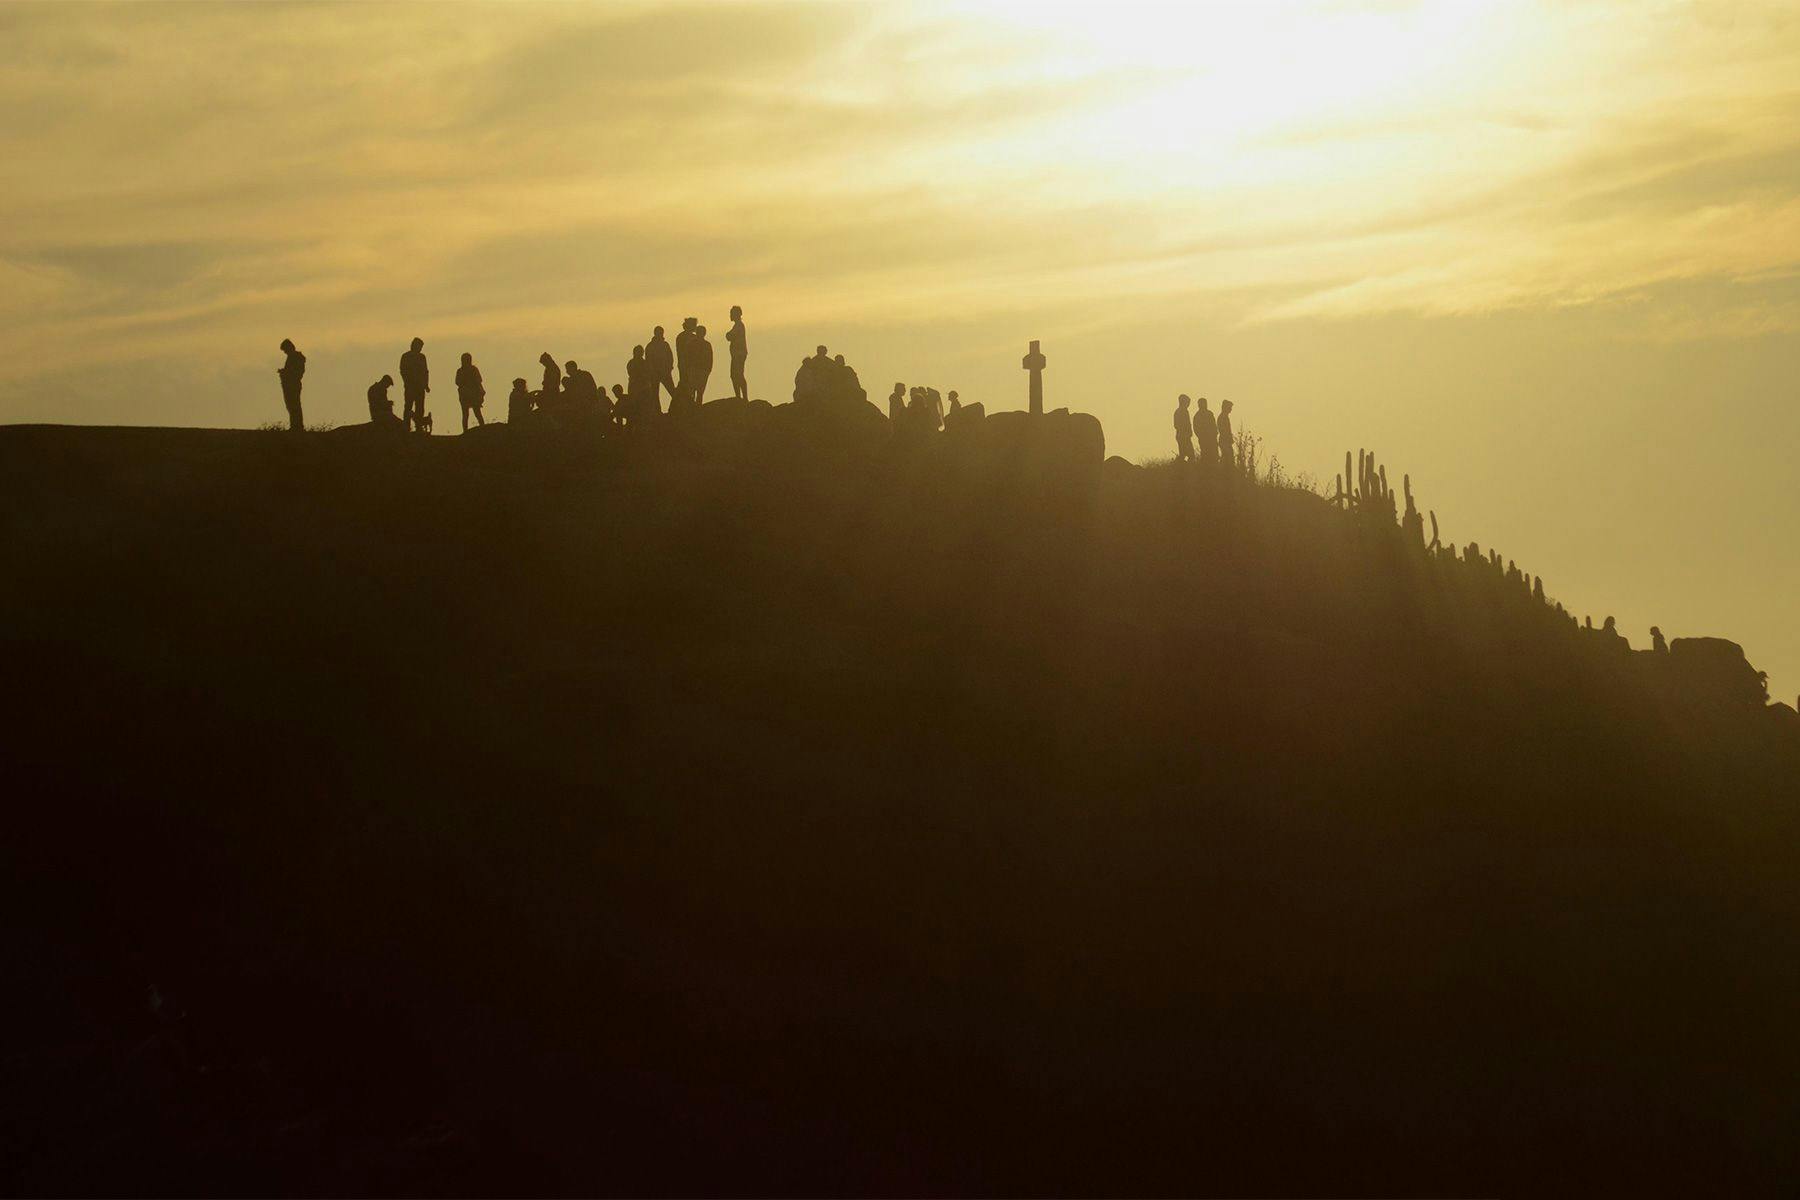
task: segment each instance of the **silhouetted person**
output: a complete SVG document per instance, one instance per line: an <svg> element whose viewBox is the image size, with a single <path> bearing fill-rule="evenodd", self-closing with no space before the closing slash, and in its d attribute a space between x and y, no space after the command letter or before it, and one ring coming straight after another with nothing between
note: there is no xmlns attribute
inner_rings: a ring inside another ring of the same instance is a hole
<svg viewBox="0 0 1800 1200"><path fill-rule="evenodd" d="M830 384L829 393L834 400L847 401L866 401L866 393L854 368L848 365L843 354L838 354L833 360L833 369L830 374Z"/></svg>
<svg viewBox="0 0 1800 1200"><path fill-rule="evenodd" d="M1652 626L1650 630L1652 641L1652 651L1659 654L1668 652L1668 648L1665 638L1659 627Z"/></svg>
<svg viewBox="0 0 1800 1200"><path fill-rule="evenodd" d="M731 326L726 335L730 357L730 376L733 387L733 394L737 399L749 400L745 368L747 357L747 333L742 318L742 308L734 305L730 310Z"/></svg>
<svg viewBox="0 0 1800 1200"><path fill-rule="evenodd" d="M1187 394L1180 394L1173 416L1173 425L1177 448L1177 460L1189 463L1195 459L1193 440L1194 432L1192 419L1189 411L1191 399Z"/></svg>
<svg viewBox="0 0 1800 1200"><path fill-rule="evenodd" d="M510 425L524 422L530 417L532 402L526 381L522 376L513 381L512 390L508 397L507 421Z"/></svg>
<svg viewBox="0 0 1800 1200"><path fill-rule="evenodd" d="M892 427L897 430L904 424L906 410L905 385L901 382L896 382L888 399L888 416Z"/></svg>
<svg viewBox="0 0 1800 1200"><path fill-rule="evenodd" d="M473 412L478 425L484 425L483 407L485 388L479 369L474 365L471 354L466 352L461 357L461 364L456 372L455 379L462 418L462 431L467 432L469 415Z"/></svg>
<svg viewBox="0 0 1800 1200"><path fill-rule="evenodd" d="M707 339L705 326L697 326L690 346L693 374L693 385L690 393L692 405L697 409L704 403L706 389L714 363L714 348Z"/></svg>
<svg viewBox="0 0 1800 1200"><path fill-rule="evenodd" d="M814 356L803 359L795 374L793 398L798 404L823 398L828 392L835 365L830 358L826 345L818 345Z"/></svg>
<svg viewBox="0 0 1800 1200"><path fill-rule="evenodd" d="M399 367L403 392L403 425L408 428L423 424L425 397L429 390L429 375L426 357L422 352L423 340L416 337L412 340L410 350L401 356Z"/></svg>
<svg viewBox="0 0 1800 1200"><path fill-rule="evenodd" d="M672 400L677 395L673 378L674 353L665 337L663 327L658 326L653 329L652 339L645 345L645 358L650 366L655 403L660 414L661 410L660 392L654 389L666 388Z"/></svg>
<svg viewBox="0 0 1800 1200"><path fill-rule="evenodd" d="M575 360L569 360L565 365L564 399L566 408L581 416L590 416L599 405L598 386L592 374L579 367Z"/></svg>
<svg viewBox="0 0 1800 1200"><path fill-rule="evenodd" d="M306 362L305 357L295 346L291 340L284 339L279 346L285 355L284 365L277 372L281 382L284 403L288 414L290 431L303 432L303 418L301 398L302 384Z"/></svg>
<svg viewBox="0 0 1800 1200"><path fill-rule="evenodd" d="M674 349L677 377L676 388L679 395L685 396L693 390L693 369L692 346L697 325L697 317L684 317L682 330L674 337Z"/></svg>
<svg viewBox="0 0 1800 1200"><path fill-rule="evenodd" d="M1609 649L1620 650L1629 649L1629 643L1617 630L1615 617L1609 615L1605 619L1600 634Z"/></svg>
<svg viewBox="0 0 1800 1200"><path fill-rule="evenodd" d="M400 418L395 414L393 401L389 393L395 381L391 375L385 375L367 389L367 401L371 425L379 429L398 429L402 424Z"/></svg>
<svg viewBox="0 0 1800 1200"><path fill-rule="evenodd" d="M906 409L907 427L912 435L921 437L935 431L936 425L929 390L922 386L915 386L909 389Z"/></svg>
<svg viewBox="0 0 1800 1200"><path fill-rule="evenodd" d="M1227 468L1235 467L1234 443L1230 414L1233 408L1233 402L1224 399L1221 404L1217 422L1218 437L1217 442L1220 459Z"/></svg>
<svg viewBox="0 0 1800 1200"><path fill-rule="evenodd" d="M660 400L657 390L658 385L646 355L646 346L634 346L632 357L626 366L629 407L628 419L632 427L638 427L652 416L661 414Z"/></svg>
<svg viewBox="0 0 1800 1200"><path fill-rule="evenodd" d="M1202 396L1192 416L1192 429L1197 446L1199 462L1204 465L1217 463L1218 458L1219 437L1216 418L1208 406L1208 400Z"/></svg>
<svg viewBox="0 0 1800 1200"><path fill-rule="evenodd" d="M623 385L616 384L612 386L613 401L610 414L612 423L615 427L622 426L630 417L630 399Z"/></svg>
<svg viewBox="0 0 1800 1200"><path fill-rule="evenodd" d="M547 351L540 355L539 361L543 368L542 382L537 404L539 411L551 412L561 403L562 377L561 372L554 358Z"/></svg>

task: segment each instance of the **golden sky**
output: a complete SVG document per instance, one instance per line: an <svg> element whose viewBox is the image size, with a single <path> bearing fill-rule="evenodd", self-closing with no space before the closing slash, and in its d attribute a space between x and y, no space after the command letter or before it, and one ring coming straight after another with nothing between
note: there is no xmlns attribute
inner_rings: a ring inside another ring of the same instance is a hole
<svg viewBox="0 0 1800 1200"><path fill-rule="evenodd" d="M744 3L4 5L0 21L0 420L252 425L281 419L275 343L290 336L308 353L308 419L363 420L363 390L419 335L443 375L469 349L498 395L546 349L617 383L632 344L695 313L720 337L731 303L747 309L752 393L784 399L798 358L821 340L847 356L876 397L898 380L954 389L997 408L1023 406L1023 343L1043 339L1049 400L1099 414L1114 453L1162 457L1176 392L1228 399L1289 467L1330 479L1347 447L1376 447L1438 513L1447 537L1497 546L1578 612L1615 615L1638 646L1647 629L1736 637L1791 701L1800 673L1800 5L1772 0L1258 0L1242 3Z"/></svg>

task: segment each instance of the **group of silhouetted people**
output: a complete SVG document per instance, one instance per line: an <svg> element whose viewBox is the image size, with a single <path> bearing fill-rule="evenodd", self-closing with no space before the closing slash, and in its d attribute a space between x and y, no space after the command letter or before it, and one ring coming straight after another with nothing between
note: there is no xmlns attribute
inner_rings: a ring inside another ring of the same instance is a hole
<svg viewBox="0 0 1800 1200"><path fill-rule="evenodd" d="M964 406L957 391L951 390L946 396L935 387L915 386L909 388L902 382L896 382L887 400L887 414L894 430L902 434L920 436L941 431L954 431L965 422L985 417L985 407L979 402Z"/></svg>
<svg viewBox="0 0 1800 1200"><path fill-rule="evenodd" d="M1191 398L1181 393L1174 413L1173 421L1178 461L1216 465L1222 463L1229 468L1237 465L1231 418L1233 403L1228 400L1222 401L1216 418L1208 406L1208 401L1204 396L1199 400L1198 407L1190 413Z"/></svg>
<svg viewBox="0 0 1800 1200"><path fill-rule="evenodd" d="M614 386L610 395L574 359L559 365L547 351L539 359L544 369L540 389L531 391L523 377L515 379L507 401L507 424L525 424L540 418L566 422L595 422L623 429L641 428L663 413L661 392L668 391L670 415L690 414L702 406L714 363L713 347L696 317L687 317L672 346L658 325L647 344L635 347L626 368L627 384ZM414 338L398 362L403 404L398 414L388 393L396 381L386 374L367 389L370 426L405 432L432 433L434 420L424 405L431 386L423 339ZM289 339L280 343L286 359L278 371L291 431L304 429L301 394L306 358ZM454 379L465 433L472 415L478 427L484 425L485 384L471 354L464 353ZM747 334L740 306L732 306L727 339L733 397L747 401Z"/></svg>

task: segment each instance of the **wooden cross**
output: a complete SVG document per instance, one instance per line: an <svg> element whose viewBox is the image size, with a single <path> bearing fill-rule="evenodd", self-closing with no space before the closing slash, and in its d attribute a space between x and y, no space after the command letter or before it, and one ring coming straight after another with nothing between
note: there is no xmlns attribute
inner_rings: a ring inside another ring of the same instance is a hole
<svg viewBox="0 0 1800 1200"><path fill-rule="evenodd" d="M1041 353L1039 340L1032 340L1029 346L1029 353L1022 359L1022 367L1030 373L1029 390L1029 412L1040 416L1043 412L1043 386L1042 373L1047 363L1045 356Z"/></svg>

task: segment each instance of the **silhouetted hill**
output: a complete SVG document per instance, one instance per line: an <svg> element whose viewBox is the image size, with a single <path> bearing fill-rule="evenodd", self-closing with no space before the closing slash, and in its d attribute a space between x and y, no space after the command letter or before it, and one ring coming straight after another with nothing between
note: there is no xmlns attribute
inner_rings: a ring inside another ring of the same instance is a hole
<svg viewBox="0 0 1800 1200"><path fill-rule="evenodd" d="M43 427L0 428L9 796L3 1176L12 1192L1200 1193L1785 1190L1795 1177L1800 734L1795 721L1674 658L1611 652L1503 578L1313 496L1169 469L1099 468L1104 445L1075 418L1055 443L893 446L860 414L826 430L784 414L632 443L486 429L462 439Z"/></svg>

